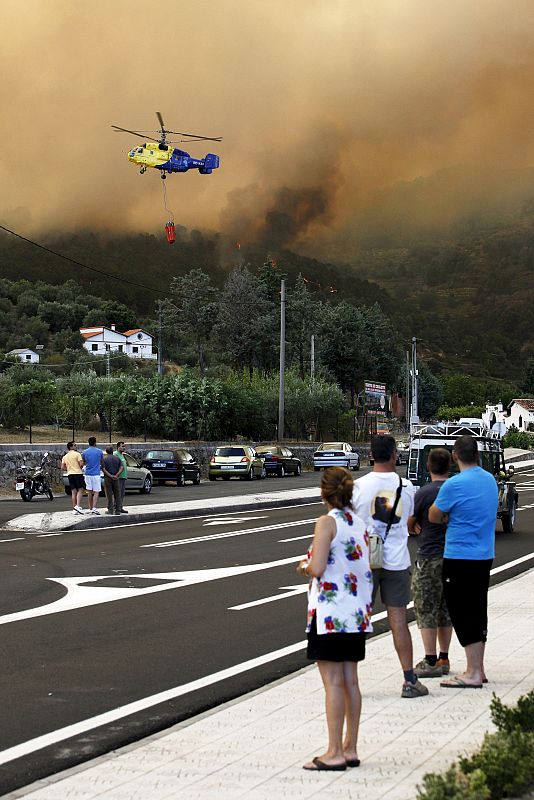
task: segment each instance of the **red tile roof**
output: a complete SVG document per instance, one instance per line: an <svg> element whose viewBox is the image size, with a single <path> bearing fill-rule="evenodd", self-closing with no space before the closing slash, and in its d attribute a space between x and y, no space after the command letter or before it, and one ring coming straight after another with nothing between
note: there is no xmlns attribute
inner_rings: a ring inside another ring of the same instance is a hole
<svg viewBox="0 0 534 800"><path fill-rule="evenodd" d="M124 332L124 336L128 336L134 333L140 332L143 329L136 328L138 329L132 329Z"/></svg>
<svg viewBox="0 0 534 800"><path fill-rule="evenodd" d="M527 411L534 412L534 399L530 399L513 399L508 407L510 408L514 402L519 405Z"/></svg>

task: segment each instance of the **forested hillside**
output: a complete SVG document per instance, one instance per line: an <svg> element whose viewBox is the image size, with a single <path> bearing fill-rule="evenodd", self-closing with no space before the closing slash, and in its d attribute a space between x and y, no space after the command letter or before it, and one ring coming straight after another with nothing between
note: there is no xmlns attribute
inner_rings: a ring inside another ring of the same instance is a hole
<svg viewBox="0 0 534 800"><path fill-rule="evenodd" d="M534 337L531 324L534 295L534 224L527 208L501 224L474 225L446 239L413 239L402 247L369 245L350 265L328 264L287 251L271 254L277 267L275 275L286 275L289 287L295 287L299 273L321 302L333 306L344 300L358 307L378 303L399 334L396 345L405 350L413 334L421 339L421 352L434 372L463 372L477 376L519 379L534 351ZM49 335L56 338L57 349L72 345L67 333L84 324L136 325L154 318L155 302L169 296L171 281L199 268L209 276L212 285L220 292L235 265L248 265L251 272L257 274L268 255L262 246L239 249L219 235L188 231L177 226L177 242L170 248L163 235L101 236L86 232L48 238L40 243L93 269L84 268L2 232L0 236L0 276L14 281L44 282L57 285L58 292L25 286L23 302L15 309L17 301L4 296L0 326L0 349L27 345L42 336L42 324L48 325ZM62 291L58 288L67 281L72 281Z"/></svg>

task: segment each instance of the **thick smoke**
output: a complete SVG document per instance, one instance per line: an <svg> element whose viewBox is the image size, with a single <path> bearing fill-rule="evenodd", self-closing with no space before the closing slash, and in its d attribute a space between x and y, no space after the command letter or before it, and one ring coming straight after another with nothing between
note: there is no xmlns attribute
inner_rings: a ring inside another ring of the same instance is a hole
<svg viewBox="0 0 534 800"><path fill-rule="evenodd" d="M534 163L531 90L534 80L534 4L527 0L454 0L442 5L420 0L365 2L358 0L224 0L201 0L194 4L132 0L55 0L52 7L47 0L3 0L0 11L3 44L0 56L2 114L2 143L0 221L26 234L82 228L116 231L160 230L167 218L159 176L150 170L143 176L126 159L127 150L141 139L111 131L111 123L135 130L156 129L155 110L161 110L168 128L225 136L221 145L190 144L190 153L203 156L209 148L221 155L221 169L209 177L191 173L167 179L167 204L180 224L222 231L230 240L263 242L271 248L293 247L318 255L347 259L363 242L418 229L441 230L463 217L510 208L533 193L530 168Z"/></svg>

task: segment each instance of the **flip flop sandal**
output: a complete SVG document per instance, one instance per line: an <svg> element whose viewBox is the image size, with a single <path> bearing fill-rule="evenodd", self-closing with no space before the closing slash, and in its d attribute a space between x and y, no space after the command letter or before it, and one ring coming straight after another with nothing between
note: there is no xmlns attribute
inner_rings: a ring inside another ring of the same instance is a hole
<svg viewBox="0 0 534 800"><path fill-rule="evenodd" d="M453 678L447 681L442 681L440 684L441 687L446 688L453 688L478 689L482 688L483 684L481 683L476 684L466 683L463 679L456 677L458 678Z"/></svg>
<svg viewBox="0 0 534 800"><path fill-rule="evenodd" d="M347 767L351 768L355 768L360 766L360 759L346 759L346 763Z"/></svg>
<svg viewBox="0 0 534 800"><path fill-rule="evenodd" d="M330 765L322 761L318 757L314 757L312 761L314 765L313 767L309 766L304 766L303 769L310 771L345 771L347 767L347 763L336 765Z"/></svg>

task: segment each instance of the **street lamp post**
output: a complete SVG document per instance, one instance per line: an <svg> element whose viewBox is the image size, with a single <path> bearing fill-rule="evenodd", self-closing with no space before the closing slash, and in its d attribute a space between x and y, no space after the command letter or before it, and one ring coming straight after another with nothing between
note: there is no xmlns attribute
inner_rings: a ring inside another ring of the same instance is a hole
<svg viewBox="0 0 534 800"><path fill-rule="evenodd" d="M281 299L280 314L280 367L279 390L278 428L278 433L277 438L280 442L284 436L284 405L285 383L284 377L285 369L285 280L281 279L281 291L280 295Z"/></svg>

